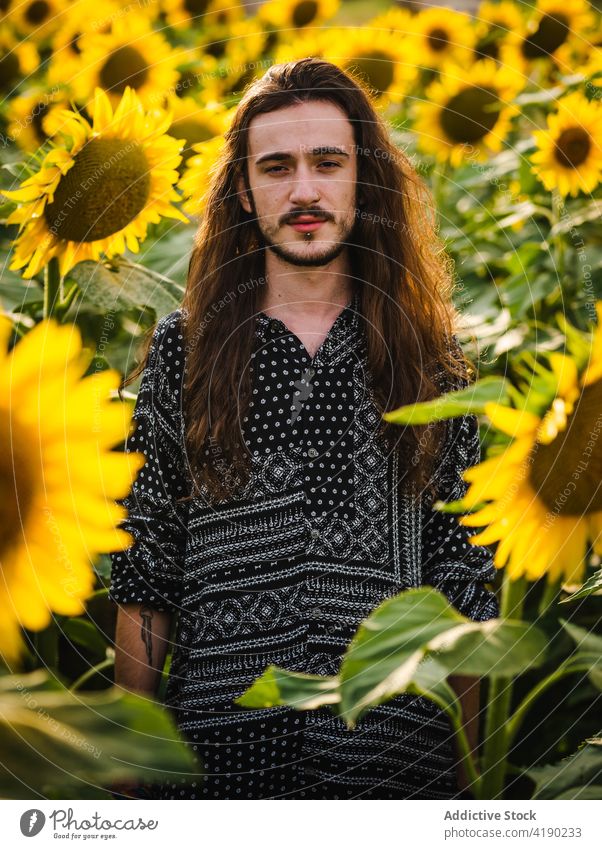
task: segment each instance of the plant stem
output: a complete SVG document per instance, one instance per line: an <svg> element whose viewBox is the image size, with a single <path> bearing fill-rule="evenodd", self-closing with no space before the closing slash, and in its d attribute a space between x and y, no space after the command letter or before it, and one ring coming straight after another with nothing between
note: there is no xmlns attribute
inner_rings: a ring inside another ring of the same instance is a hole
<svg viewBox="0 0 602 849"><path fill-rule="evenodd" d="M97 664L89 669L78 678L69 688L70 692L75 692L90 679L99 672L114 665L114 658L106 658L106 659Z"/></svg>
<svg viewBox="0 0 602 849"><path fill-rule="evenodd" d="M63 286L57 257L52 257L44 270L44 291L43 312L45 320L53 315L63 298Z"/></svg>
<svg viewBox="0 0 602 849"><path fill-rule="evenodd" d="M506 761L509 745L507 722L511 703L513 679L506 677L495 677L490 680L486 717L482 775L480 781L479 799L494 799L500 797L503 793L506 768ZM502 594L500 614L501 618L517 619L521 617L524 604L525 591L527 582L524 576L512 582L505 573L502 585Z"/></svg>
<svg viewBox="0 0 602 849"><path fill-rule="evenodd" d="M517 734L525 715L532 705L544 691L565 676L578 672L588 672L591 668L591 663L584 663L581 665L565 666L561 666L538 683L525 697L513 714L507 725L507 735L509 746Z"/></svg>
<svg viewBox="0 0 602 849"><path fill-rule="evenodd" d="M544 587L540 601L538 611L541 618L556 600L562 584L562 578L552 582L548 581L546 577Z"/></svg>

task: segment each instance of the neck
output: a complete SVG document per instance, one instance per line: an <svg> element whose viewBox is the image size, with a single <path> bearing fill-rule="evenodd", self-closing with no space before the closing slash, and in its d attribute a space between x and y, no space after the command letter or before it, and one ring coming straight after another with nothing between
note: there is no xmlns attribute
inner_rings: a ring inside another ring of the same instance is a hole
<svg viewBox="0 0 602 849"><path fill-rule="evenodd" d="M353 284L349 277L347 251L343 252L326 266L311 268L291 265L270 251L266 251L265 283L260 296L259 309L280 319L299 317L313 319L318 323L337 314L351 301L353 294Z"/></svg>

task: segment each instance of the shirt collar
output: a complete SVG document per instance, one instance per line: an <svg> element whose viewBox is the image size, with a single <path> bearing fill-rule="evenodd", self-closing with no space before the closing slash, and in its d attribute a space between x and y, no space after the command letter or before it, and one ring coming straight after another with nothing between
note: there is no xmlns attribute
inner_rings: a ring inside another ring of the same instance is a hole
<svg viewBox="0 0 602 849"><path fill-rule="evenodd" d="M355 291L351 300L337 317L328 334L336 335L341 330L345 328L357 328L359 323L359 295ZM262 311L256 312L256 329L265 332L270 330L280 335L284 332L290 332L283 321L268 315Z"/></svg>

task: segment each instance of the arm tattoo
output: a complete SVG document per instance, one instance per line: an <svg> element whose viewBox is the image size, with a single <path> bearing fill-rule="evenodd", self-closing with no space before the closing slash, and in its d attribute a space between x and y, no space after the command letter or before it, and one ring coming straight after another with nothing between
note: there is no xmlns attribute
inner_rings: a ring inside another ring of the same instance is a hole
<svg viewBox="0 0 602 849"><path fill-rule="evenodd" d="M141 631L141 637L142 641L145 645L148 662L149 665L152 665L152 632L151 623L153 615L153 610L144 604L140 609L140 615L142 620Z"/></svg>

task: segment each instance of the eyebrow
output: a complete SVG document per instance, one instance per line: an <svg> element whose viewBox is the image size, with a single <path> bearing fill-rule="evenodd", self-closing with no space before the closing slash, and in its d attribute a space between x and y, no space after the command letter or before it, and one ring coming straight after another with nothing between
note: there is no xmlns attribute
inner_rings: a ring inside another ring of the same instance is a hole
<svg viewBox="0 0 602 849"><path fill-rule="evenodd" d="M321 146L319 147L315 147L310 151L310 155L315 156L326 155L337 155L349 158L349 154L341 148L336 146ZM277 151L262 155L256 160L255 164L258 165L266 161L285 161L293 158L291 152L281 151Z"/></svg>

